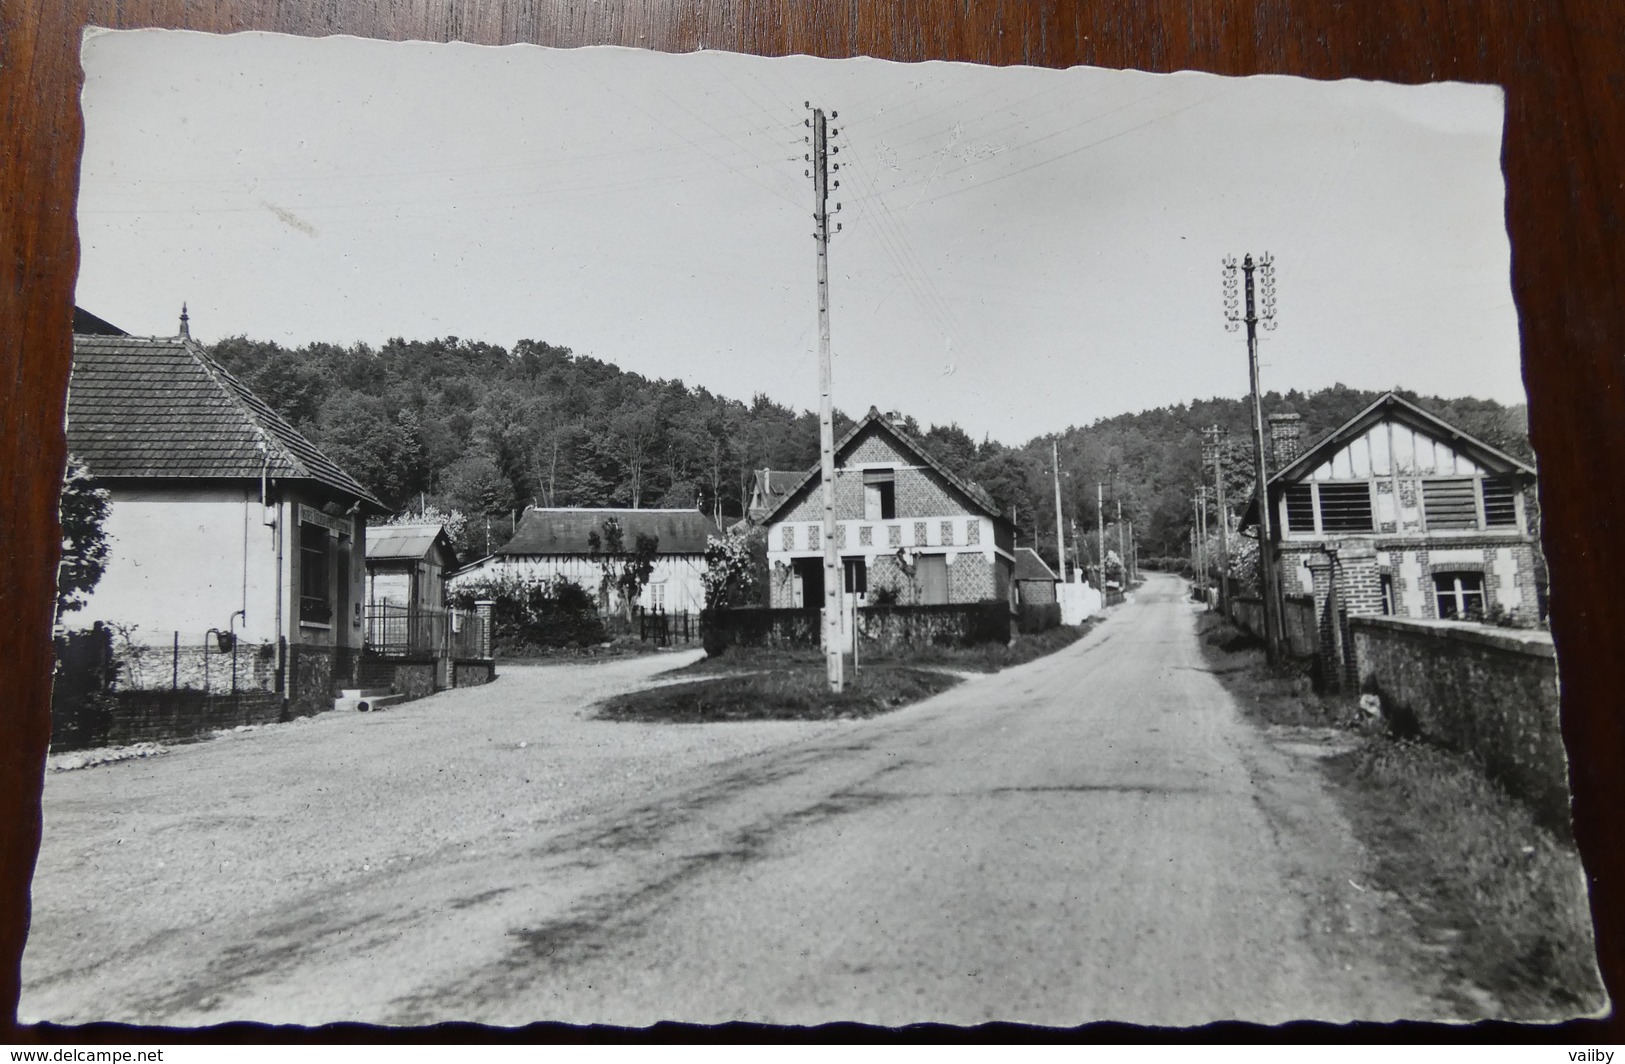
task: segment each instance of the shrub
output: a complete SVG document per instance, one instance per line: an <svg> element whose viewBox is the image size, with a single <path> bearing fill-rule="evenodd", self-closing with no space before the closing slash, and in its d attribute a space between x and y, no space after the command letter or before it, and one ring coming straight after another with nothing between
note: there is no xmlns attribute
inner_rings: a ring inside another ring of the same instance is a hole
<svg viewBox="0 0 1625 1064"><path fill-rule="evenodd" d="M1038 634L1061 625L1061 608L1059 603L1022 603L1018 608L1017 624L1020 634Z"/></svg>
<svg viewBox="0 0 1625 1064"><path fill-rule="evenodd" d="M592 595L575 583L561 576L530 580L511 574L465 582L450 593L452 604L462 608L471 608L477 599L493 600L492 639L497 652L511 653L528 649L595 645L607 641L608 635Z"/></svg>

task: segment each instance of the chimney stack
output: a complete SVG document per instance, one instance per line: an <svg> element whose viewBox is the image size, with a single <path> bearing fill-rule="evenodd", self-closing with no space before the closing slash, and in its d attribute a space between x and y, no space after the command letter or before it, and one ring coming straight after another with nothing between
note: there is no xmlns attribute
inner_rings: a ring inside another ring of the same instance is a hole
<svg viewBox="0 0 1625 1064"><path fill-rule="evenodd" d="M1294 413L1275 413L1268 416L1274 471L1283 469L1297 458L1300 452L1301 415Z"/></svg>

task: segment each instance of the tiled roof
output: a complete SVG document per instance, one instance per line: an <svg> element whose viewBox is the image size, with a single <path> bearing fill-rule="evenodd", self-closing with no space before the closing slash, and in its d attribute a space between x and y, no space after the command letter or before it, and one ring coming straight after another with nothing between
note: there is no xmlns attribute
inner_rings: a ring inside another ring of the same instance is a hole
<svg viewBox="0 0 1625 1064"><path fill-rule="evenodd" d="M1032 548L1020 547L1015 552L1014 580L1025 580L1055 581L1059 579L1057 575Z"/></svg>
<svg viewBox="0 0 1625 1064"><path fill-rule="evenodd" d="M658 554L702 554L711 536L721 536L718 528L706 515L696 510L656 509L606 509L530 508L525 511L513 538L497 551L497 555L583 555L591 553L589 534L597 531L601 536L604 523L610 516L616 519L622 532L624 548L631 551L639 534L658 537Z"/></svg>
<svg viewBox="0 0 1625 1064"><path fill-rule="evenodd" d="M158 338L76 334L67 408L67 445L99 478L198 478L258 479L264 470L273 478L313 481L382 512L382 504L237 379L207 356L196 342L184 337Z"/></svg>
<svg viewBox="0 0 1625 1064"><path fill-rule="evenodd" d="M756 488L766 496L780 496L791 490L805 473L799 470L783 470L762 469L754 471Z"/></svg>

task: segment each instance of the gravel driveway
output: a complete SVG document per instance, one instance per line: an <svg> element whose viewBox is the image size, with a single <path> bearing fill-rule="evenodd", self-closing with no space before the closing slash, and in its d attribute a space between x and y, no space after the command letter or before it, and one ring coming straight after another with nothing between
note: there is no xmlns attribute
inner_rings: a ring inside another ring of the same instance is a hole
<svg viewBox="0 0 1625 1064"><path fill-rule="evenodd" d="M598 722L588 718L596 700L657 681L661 673L700 658L697 650L585 665L502 666L496 683L451 691L374 714L332 714L180 747L159 757L48 774L43 792L44 834L33 889L32 928L23 964L23 1021L157 1020L140 1002L184 971L195 974L241 947L240 928L297 915L365 888L369 880L435 858L464 859L573 824L604 808L707 779L729 760L842 727L840 723L773 722L688 726Z"/></svg>

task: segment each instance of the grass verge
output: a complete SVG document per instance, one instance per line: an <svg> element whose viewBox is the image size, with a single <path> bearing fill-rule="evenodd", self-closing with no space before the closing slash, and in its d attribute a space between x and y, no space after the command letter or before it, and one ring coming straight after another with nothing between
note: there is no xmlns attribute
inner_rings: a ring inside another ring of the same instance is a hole
<svg viewBox="0 0 1625 1064"><path fill-rule="evenodd" d="M1102 620L1097 616L1078 626L1060 626L1041 633L1017 636L1009 646L993 643L968 647L934 646L904 649L861 656L861 666L917 667L973 672L992 673L1052 654L1078 641ZM729 674L816 664L822 669L823 653L816 649L785 650L734 647L716 658L708 657L685 668L683 672Z"/></svg>
<svg viewBox="0 0 1625 1064"><path fill-rule="evenodd" d="M713 677L660 686L620 695L604 701L597 716L606 720L687 723L760 720L826 720L874 716L926 698L961 682L958 676L926 669L888 665L868 666L854 675L849 673L841 694L830 693L822 660L812 664L802 662L761 672Z"/></svg>
<svg viewBox="0 0 1625 1064"><path fill-rule="evenodd" d="M1472 759L1422 742L1397 740L1362 712L1353 698L1315 694L1303 666L1268 667L1256 641L1215 616L1203 617L1203 648L1212 669L1255 724L1277 728L1337 728L1350 749L1318 761L1361 843L1376 860L1380 887L1401 898L1420 936L1454 975L1492 994L1505 1019L1548 1019L1598 1009L1606 998L1598 977L1582 866L1572 842L1541 827L1528 807L1501 790Z"/></svg>

